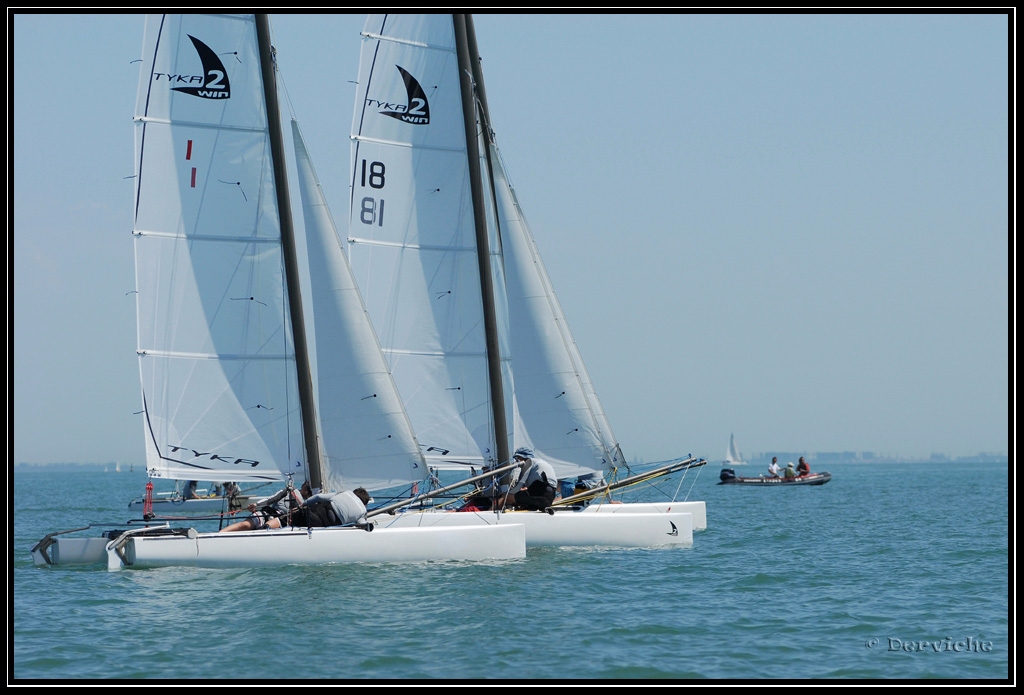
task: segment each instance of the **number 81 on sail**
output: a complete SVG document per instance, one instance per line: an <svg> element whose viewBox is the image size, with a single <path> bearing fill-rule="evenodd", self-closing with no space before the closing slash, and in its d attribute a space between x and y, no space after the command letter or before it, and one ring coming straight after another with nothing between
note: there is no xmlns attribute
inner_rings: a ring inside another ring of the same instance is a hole
<svg viewBox="0 0 1024 695"><path fill-rule="evenodd" d="M363 224L383 226L384 220L384 198L377 199L369 196L361 198L360 219ZM368 166L367 160L363 159L361 165L360 185L364 188L368 185L374 189L383 189L385 182L385 167L384 163L377 161L370 162Z"/></svg>

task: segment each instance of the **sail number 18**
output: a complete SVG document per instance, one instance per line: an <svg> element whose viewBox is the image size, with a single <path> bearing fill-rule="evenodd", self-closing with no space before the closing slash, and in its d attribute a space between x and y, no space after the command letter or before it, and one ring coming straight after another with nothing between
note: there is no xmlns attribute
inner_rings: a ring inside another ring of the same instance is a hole
<svg viewBox="0 0 1024 695"><path fill-rule="evenodd" d="M383 189L385 182L385 164L379 161L367 162L364 158L360 164L361 173L360 178L361 186L365 188L367 184L374 189ZM379 199L367 196L362 198L361 202L360 217L361 222L365 224L383 226L384 218L384 198Z"/></svg>

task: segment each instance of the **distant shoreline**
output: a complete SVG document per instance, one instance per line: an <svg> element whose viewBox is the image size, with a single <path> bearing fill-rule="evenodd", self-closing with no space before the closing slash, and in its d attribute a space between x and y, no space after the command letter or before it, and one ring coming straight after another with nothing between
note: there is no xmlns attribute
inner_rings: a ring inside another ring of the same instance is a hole
<svg viewBox="0 0 1024 695"><path fill-rule="evenodd" d="M933 454L925 458L883 456L868 452L776 452L768 451L752 455L745 463L753 465L768 465L773 457L777 457L780 463L796 462L801 457L805 457L812 466L820 467L824 465L845 464L942 463L1008 463L1008 454L982 452L967 456L953 457L943 454Z"/></svg>
<svg viewBox="0 0 1024 695"><path fill-rule="evenodd" d="M136 465L127 463L42 463L27 463L23 462L14 464L14 471L28 471L39 470L71 472L79 471L86 472L93 472L104 469L114 472L126 473L133 472L145 473L146 469L145 464Z"/></svg>

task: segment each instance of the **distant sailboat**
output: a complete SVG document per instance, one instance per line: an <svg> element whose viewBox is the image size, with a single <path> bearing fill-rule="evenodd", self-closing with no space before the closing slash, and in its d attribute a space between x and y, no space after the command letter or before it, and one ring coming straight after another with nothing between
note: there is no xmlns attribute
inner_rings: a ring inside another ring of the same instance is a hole
<svg viewBox="0 0 1024 695"><path fill-rule="evenodd" d="M724 464L726 466L746 465L747 462L743 461L736 445L734 435L730 433L730 440Z"/></svg>

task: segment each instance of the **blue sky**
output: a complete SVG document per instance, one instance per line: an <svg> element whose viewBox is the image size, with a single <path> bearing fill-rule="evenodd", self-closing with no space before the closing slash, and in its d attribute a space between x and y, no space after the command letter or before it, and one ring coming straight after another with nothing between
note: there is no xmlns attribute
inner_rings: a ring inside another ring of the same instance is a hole
<svg viewBox="0 0 1024 695"><path fill-rule="evenodd" d="M910 457L1009 451L1010 258L1009 55L1010 20L1003 14L877 14L873 15L477 15L475 21L497 141L575 336L625 455L652 461L689 453L720 462L733 431L742 451L863 451ZM134 274L131 235L134 103L143 30L142 15L14 14L9 96L10 238L13 410L14 462L141 462L144 456L135 339ZM271 15L281 72L337 222L347 220L349 136L363 15Z"/></svg>

